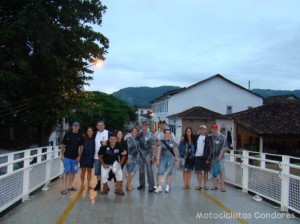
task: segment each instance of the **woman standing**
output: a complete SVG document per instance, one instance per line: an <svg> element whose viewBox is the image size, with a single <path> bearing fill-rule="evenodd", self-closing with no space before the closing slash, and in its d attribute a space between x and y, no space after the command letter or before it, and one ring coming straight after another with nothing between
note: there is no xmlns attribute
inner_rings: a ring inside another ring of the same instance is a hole
<svg viewBox="0 0 300 224"><path fill-rule="evenodd" d="M83 150L80 160L81 176L81 184L82 184L81 188L84 189L84 185L85 173L87 173L87 185L89 189L93 189L94 188L90 185L91 181L91 172L94 165L95 144L95 141L93 137L93 129L90 127L89 127L86 132L85 134Z"/></svg>
<svg viewBox="0 0 300 224"><path fill-rule="evenodd" d="M189 127L187 127L185 131L184 138L185 151L184 155L185 163L183 170L184 185L184 189L190 189L191 172L194 168L195 160L195 147L193 139L193 132L191 128Z"/></svg>
<svg viewBox="0 0 300 224"><path fill-rule="evenodd" d="M155 191L155 193L159 193L163 191L162 190L163 175L166 175L166 186L165 191L167 194L170 190L170 185L172 180L172 176L173 168L176 160L176 166L178 166L178 159L176 142L175 141L171 139L171 132L169 129L165 129L164 132L164 139L160 141L160 143L158 146L158 150L157 161L156 161L158 168L158 174L157 172L158 177L159 185Z"/></svg>
<svg viewBox="0 0 300 224"><path fill-rule="evenodd" d="M127 137L126 142L127 140L128 150L128 158L126 166L126 174L125 174L127 182L126 183L126 190L129 191L133 190L133 188L131 182L136 172L136 169L138 161L138 155L140 151L140 147L137 139L138 133L138 132L137 128L132 128L131 131L131 135Z"/></svg>

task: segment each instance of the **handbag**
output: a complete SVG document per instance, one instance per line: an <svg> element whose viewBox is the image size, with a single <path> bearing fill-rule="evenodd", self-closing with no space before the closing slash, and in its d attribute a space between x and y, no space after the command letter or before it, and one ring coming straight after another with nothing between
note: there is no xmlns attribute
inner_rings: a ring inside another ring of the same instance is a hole
<svg viewBox="0 0 300 224"><path fill-rule="evenodd" d="M220 172L220 162L218 161L216 161L213 168L213 177L216 178Z"/></svg>

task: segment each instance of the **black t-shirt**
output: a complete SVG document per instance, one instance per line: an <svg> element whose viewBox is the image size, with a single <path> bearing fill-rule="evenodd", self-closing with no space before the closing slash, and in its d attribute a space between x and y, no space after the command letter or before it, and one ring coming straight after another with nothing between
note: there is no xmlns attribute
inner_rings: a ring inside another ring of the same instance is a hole
<svg viewBox="0 0 300 224"><path fill-rule="evenodd" d="M116 161L120 162L119 158L124 150L120 146L120 144L115 144L117 145L113 148L110 146L109 145L105 146L101 146L99 151L98 153L99 157L100 155L104 156L102 157L105 164L110 165L111 165Z"/></svg>
<svg viewBox="0 0 300 224"><path fill-rule="evenodd" d="M80 146L84 144L84 140L83 136L80 132L76 133L70 131L66 133L61 143L65 145L65 149L64 156L67 158L71 159L75 159L78 157L79 153L78 154L79 149L79 145Z"/></svg>

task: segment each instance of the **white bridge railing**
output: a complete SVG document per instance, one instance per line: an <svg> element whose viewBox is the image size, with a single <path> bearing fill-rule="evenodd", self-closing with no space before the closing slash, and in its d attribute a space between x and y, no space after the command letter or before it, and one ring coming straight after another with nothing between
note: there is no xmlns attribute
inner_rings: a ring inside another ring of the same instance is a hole
<svg viewBox="0 0 300 224"><path fill-rule="evenodd" d="M288 211L289 209L299 214L300 214L300 158L288 156L272 154L261 153L244 150L231 150L230 153L225 153L225 162L226 182L242 188L243 192L252 192L262 197L279 204L282 211Z"/></svg>
<svg viewBox="0 0 300 224"><path fill-rule="evenodd" d="M63 173L63 165L60 158L60 146L50 147L45 147L25 150L12 153L4 154L0 155L0 213L21 199L23 201L29 198L29 194L34 191L43 186L43 190L47 190L49 184L51 180L59 176Z"/></svg>
<svg viewBox="0 0 300 224"><path fill-rule="evenodd" d="M300 158L287 156L254 152L243 150L232 150L225 154L225 162L226 182L242 188L243 192L252 192L274 202L279 204L283 212L289 209L300 214ZM60 146L49 146L0 155L0 213L21 199L23 201L29 198L30 193L43 186L43 189L47 189L49 183L53 179L59 176L63 173L63 165L60 158Z"/></svg>

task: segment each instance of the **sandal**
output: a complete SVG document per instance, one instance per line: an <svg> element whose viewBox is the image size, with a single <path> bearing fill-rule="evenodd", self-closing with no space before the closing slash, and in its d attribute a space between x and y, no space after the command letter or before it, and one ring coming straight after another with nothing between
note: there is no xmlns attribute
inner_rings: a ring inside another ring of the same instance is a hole
<svg viewBox="0 0 300 224"><path fill-rule="evenodd" d="M211 190L218 190L218 187L212 187Z"/></svg>
<svg viewBox="0 0 300 224"><path fill-rule="evenodd" d="M205 185L204 190L208 190L210 189L206 186Z"/></svg>
<svg viewBox="0 0 300 224"><path fill-rule="evenodd" d="M61 194L66 195L67 193L67 191L66 190L62 190L61 193Z"/></svg>
<svg viewBox="0 0 300 224"><path fill-rule="evenodd" d="M195 189L196 190L202 190L202 187L197 186Z"/></svg>
<svg viewBox="0 0 300 224"><path fill-rule="evenodd" d="M222 187L221 192L226 192L225 188L223 188Z"/></svg>
<svg viewBox="0 0 300 224"><path fill-rule="evenodd" d="M76 191L78 190L74 187L70 187L72 188L69 188L66 190L71 191Z"/></svg>

